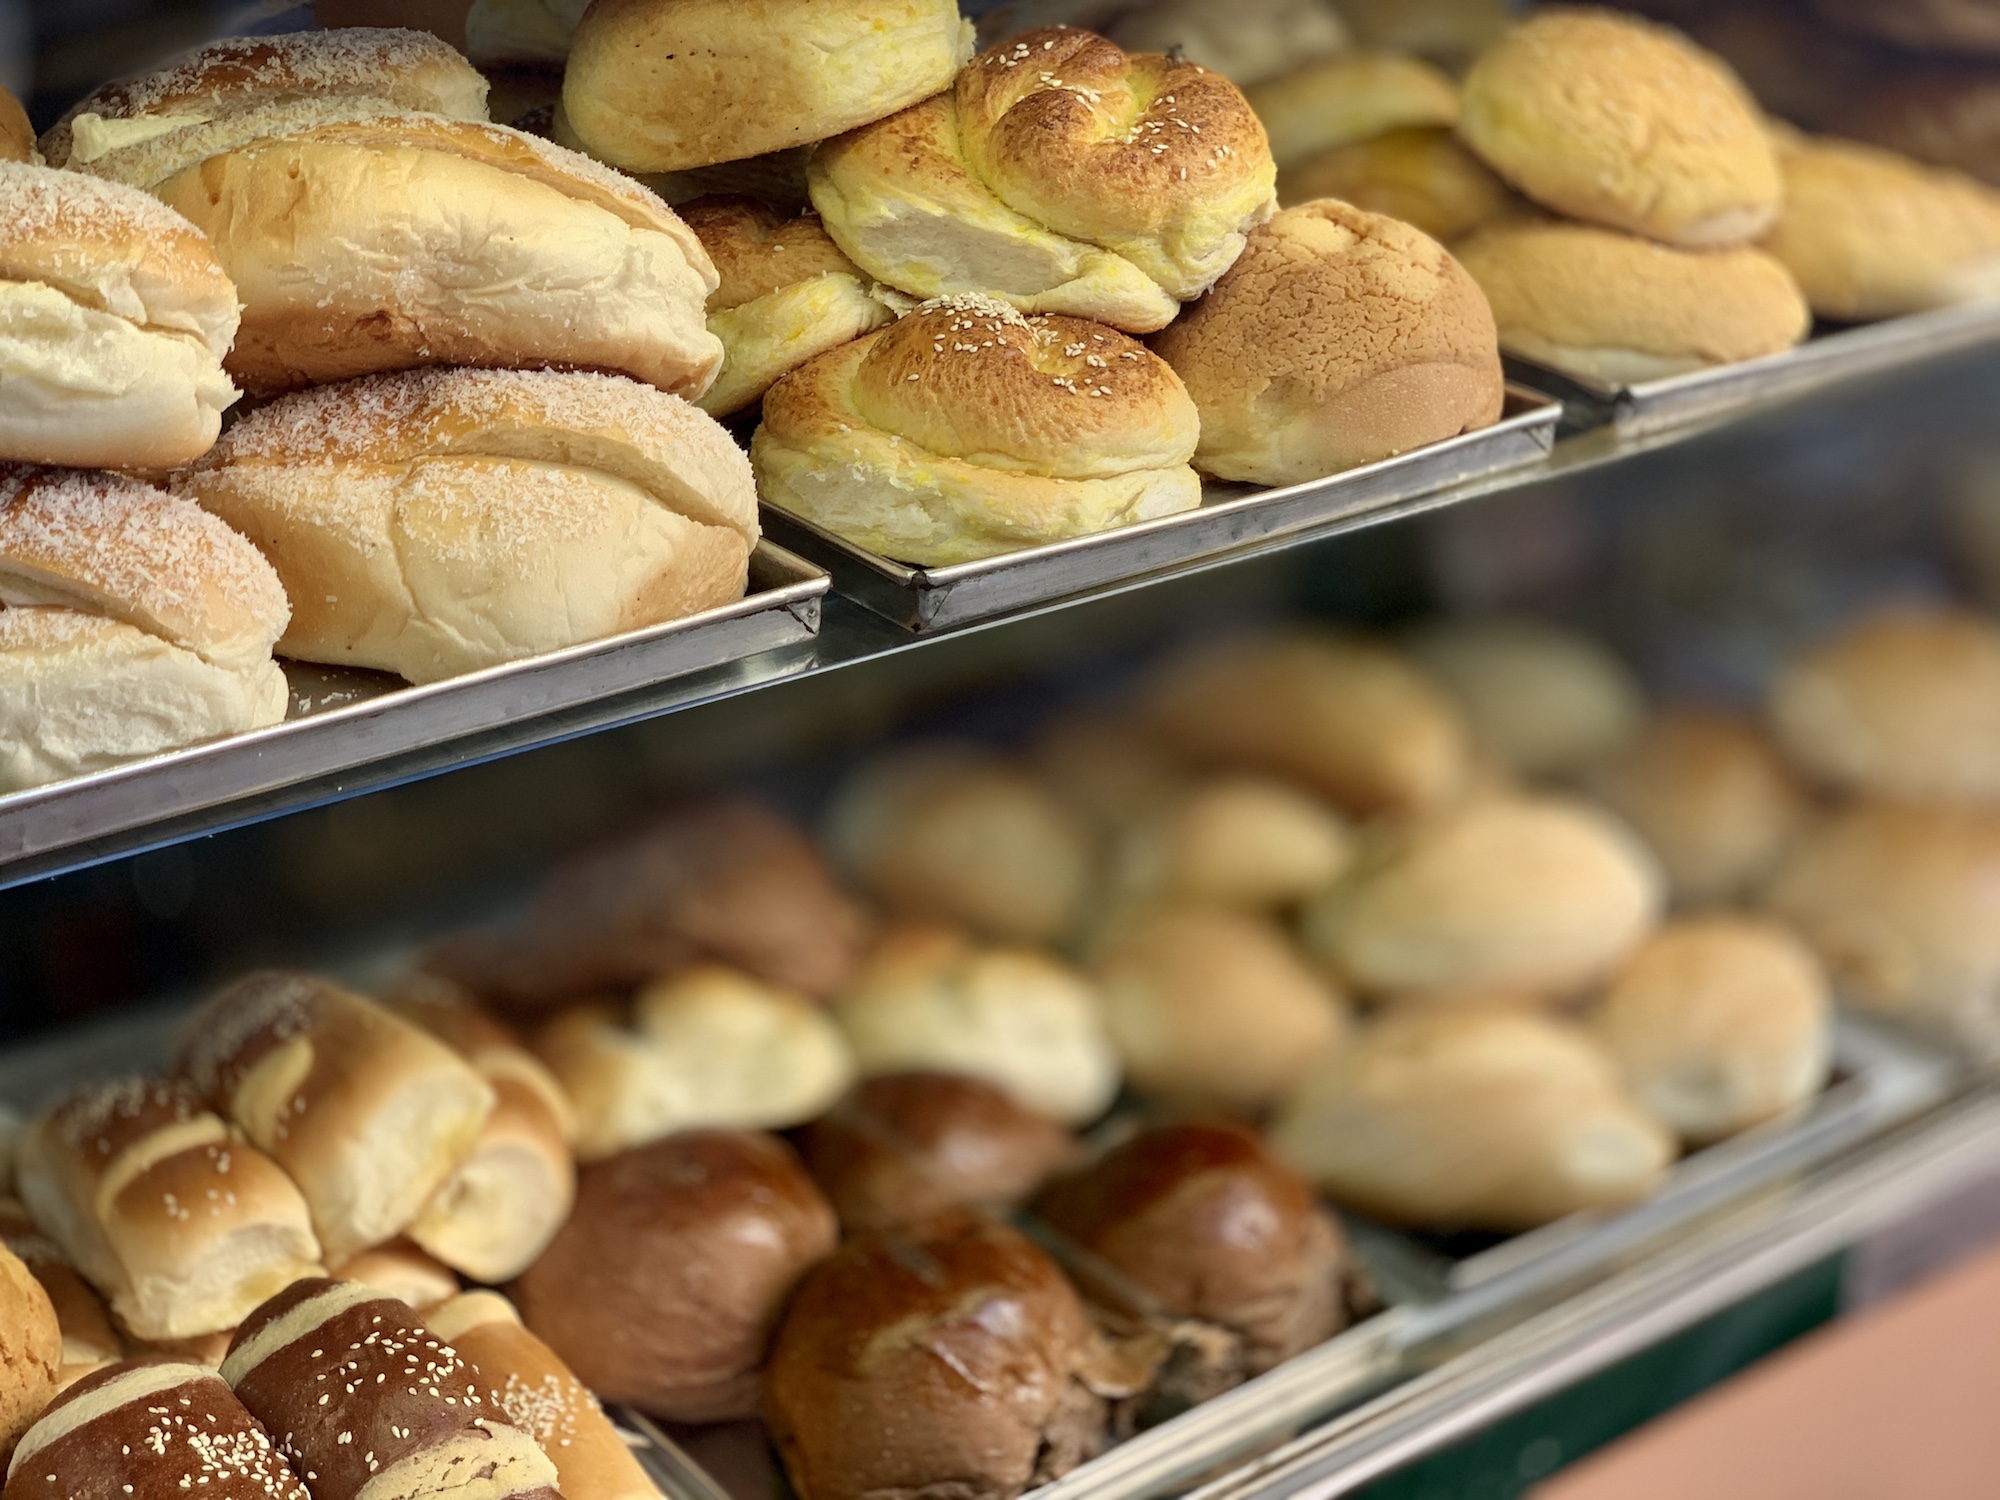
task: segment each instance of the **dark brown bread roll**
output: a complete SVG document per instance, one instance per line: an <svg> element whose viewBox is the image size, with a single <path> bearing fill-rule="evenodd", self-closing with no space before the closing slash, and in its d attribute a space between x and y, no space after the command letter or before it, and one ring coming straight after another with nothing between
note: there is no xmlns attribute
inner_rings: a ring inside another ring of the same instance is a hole
<svg viewBox="0 0 2000 1500"><path fill-rule="evenodd" d="M479 1372L426 1327L409 1306L364 1285L317 1278L296 1283L259 1306L239 1328L221 1371L245 1407L277 1435L278 1449L297 1467L318 1500L424 1500L428 1497L480 1495L481 1500L560 1500L554 1467L535 1441L481 1397Z"/></svg>
<svg viewBox="0 0 2000 1500"><path fill-rule="evenodd" d="M524 1321L603 1401L627 1403L671 1420L713 1422L754 1412L759 1370L783 1301L805 1269L832 1251L837 1233L834 1215L789 1148L777 1138L754 1131L687 1131L588 1165L581 1171L575 1210L547 1250L508 1290Z"/></svg>
<svg viewBox="0 0 2000 1500"><path fill-rule="evenodd" d="M798 1139L804 1161L849 1232L904 1227L957 1208L1003 1209L1020 1202L1075 1149L1072 1135L1055 1120L1019 1106L1006 1092L983 1080L951 1073L909 1072L883 1075L863 1081L828 1113L802 1129Z"/></svg>

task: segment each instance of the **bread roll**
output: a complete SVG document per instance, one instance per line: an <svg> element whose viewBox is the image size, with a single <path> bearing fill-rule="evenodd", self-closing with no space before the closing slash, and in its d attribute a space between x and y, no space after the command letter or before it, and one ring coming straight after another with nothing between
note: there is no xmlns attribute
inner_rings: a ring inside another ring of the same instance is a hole
<svg viewBox="0 0 2000 1500"><path fill-rule="evenodd" d="M1020 35L975 57L948 92L821 146L809 165L809 191L829 233L853 260L877 279L917 297L988 293L1028 312L1081 316L1137 334L1157 330L1216 281L1242 251L1244 234L1274 211L1274 168L1262 128L1237 88L1218 73L1152 53L1130 53L1088 32L1055 26Z"/></svg>
<svg viewBox="0 0 2000 1500"><path fill-rule="evenodd" d="M2000 803L2000 627L1982 616L1963 611L1903 609L1876 614L1795 661L1774 686L1772 716L1784 750L1809 775L1834 787L1922 801Z"/></svg>
<svg viewBox="0 0 2000 1500"><path fill-rule="evenodd" d="M1479 288L1436 242L1405 224L1328 199L1289 208L1250 235L1244 254L1203 300L1155 338L1154 347L1184 381L1201 417L1195 465L1222 479L1280 486L1308 481L1493 424L1503 411L1504 385L1493 319Z"/></svg>
<svg viewBox="0 0 2000 1500"><path fill-rule="evenodd" d="M904 1236L865 1236L851 1242L804 1280L778 1332L765 1391L765 1418L801 1500L858 1500L882 1494L961 1495L973 1500L1006 1500L1060 1475L1095 1453L1103 1443L1104 1407L1089 1378L1101 1352L1083 1308L1055 1265L1019 1232L993 1221L967 1215Z"/></svg>
<svg viewBox="0 0 2000 1500"><path fill-rule="evenodd" d="M1331 148L1367 140L1404 127L1455 127L1460 115L1459 91L1453 80L1439 69L1414 57L1387 53L1347 52L1300 67L1248 89L1245 94L1269 138L1272 154L1282 173Z"/></svg>
<svg viewBox="0 0 2000 1500"><path fill-rule="evenodd" d="M1386 834L1353 876L1308 908L1303 929L1307 944L1365 992L1512 990L1557 995L1569 993L1604 975L1630 951L1653 924L1662 901L1662 881L1655 863L1629 832L1589 804L1558 797L1492 794Z"/></svg>
<svg viewBox="0 0 2000 1500"><path fill-rule="evenodd" d="M1578 1211L1624 1206L1648 1196L1675 1155L1673 1138L1627 1094L1610 1059L1581 1030L1543 1017L1479 1009L1389 1016L1361 1033L1300 1086L1272 1129L1275 1149L1339 1202L1391 1223L1430 1228L1522 1231Z"/></svg>
<svg viewBox="0 0 2000 1500"><path fill-rule="evenodd" d="M423 1313L458 1295L461 1285L451 1269L408 1240L396 1239L357 1254L332 1270L336 1281L357 1282L394 1297Z"/></svg>
<svg viewBox="0 0 2000 1500"><path fill-rule="evenodd" d="M32 786L283 720L288 700L287 680L270 655L290 613L278 575L247 540L194 505L116 473L0 465L0 791Z"/></svg>
<svg viewBox="0 0 2000 1500"><path fill-rule="evenodd" d="M1161 896L1250 908L1286 906L1306 899L1333 884L1355 858L1354 836L1345 821L1319 800L1282 781L1260 775L1236 773L1209 777L1131 827L1118 853L1115 881L1125 895L1142 900Z"/></svg>
<svg viewBox="0 0 2000 1500"><path fill-rule="evenodd" d="M304 1198L276 1162L241 1139L187 1085L128 1079L75 1092L42 1116L23 1142L19 1166L21 1196L41 1228L108 1299L114 1312L140 1339L173 1340L230 1328L267 1297L300 1277L320 1274L320 1251Z"/></svg>
<svg viewBox="0 0 2000 1500"><path fill-rule="evenodd" d="M580 1176L577 1208L544 1255L509 1288L524 1321L599 1397L676 1421L713 1421L748 1416L756 1409L759 1370L781 1307L800 1274L834 1249L835 1217L787 1147L776 1138L752 1132L687 1131L585 1167Z"/></svg>
<svg viewBox="0 0 2000 1500"><path fill-rule="evenodd" d="M1157 670L1145 698L1149 718L1170 743L1205 761L1248 766L1291 777L1355 815L1414 810L1454 800L1471 777L1470 746L1461 720L1442 690L1397 653L1364 638L1300 630L1218 642L1172 657Z"/></svg>
<svg viewBox="0 0 2000 1500"><path fill-rule="evenodd" d="M864 1075L927 1069L964 1073L999 1085L1022 1105L1075 1125L1098 1118L1116 1095L1119 1076L1118 1058L1100 1015L1098 990L1082 975L1048 954L1025 948L984 948L950 928L906 925L886 933L834 1011Z"/></svg>
<svg viewBox="0 0 2000 1500"><path fill-rule="evenodd" d="M495 1103L494 1089L471 1066L434 1037L332 982L305 974L265 971L246 976L218 992L197 1015L183 1037L177 1066L202 1097L290 1175L309 1206L320 1246L333 1265L406 1229L473 1148Z"/></svg>
<svg viewBox="0 0 2000 1500"><path fill-rule="evenodd" d="M40 157L36 147L36 137L28 117L18 98L9 91L0 87L0 160L40 165Z"/></svg>
<svg viewBox="0 0 2000 1500"><path fill-rule="evenodd" d="M1520 200L1445 127L1412 125L1306 156L1280 171L1277 185L1280 204L1289 208L1320 198L1338 198L1362 210L1401 220L1448 246L1481 226L1520 209Z"/></svg>
<svg viewBox="0 0 2000 1500"><path fill-rule="evenodd" d="M9 1470L5 1500L174 1500L191 1492L210 1500L308 1500L309 1493L259 1421L249 1413L214 1372L195 1364L136 1361L102 1369L64 1390L25 1434Z"/></svg>
<svg viewBox="0 0 2000 1500"><path fill-rule="evenodd" d="M99 1366L120 1357L122 1345L105 1303L54 1241L43 1234L19 1199L0 1197L0 1242L22 1262L47 1295L56 1317L62 1343L58 1382L64 1387Z"/></svg>
<svg viewBox="0 0 2000 1500"><path fill-rule="evenodd" d="M1461 135L1488 165L1533 200L1559 213L1681 246L1723 246L1751 241L1774 220L1782 194L1780 175L1753 101L1726 65L1672 30L1605 9L1562 7L1541 11L1501 38L1473 65L1464 82Z"/></svg>
<svg viewBox="0 0 2000 1500"><path fill-rule="evenodd" d="M808 362L768 389L750 452L760 497L866 547L899 560L933 566L968 561L1186 510L1200 503L1200 482L1188 463L1197 443L1197 409L1174 371L1133 339L1070 316L1024 317L1006 303L979 294L928 301L897 323Z"/></svg>
<svg viewBox="0 0 2000 1500"><path fill-rule="evenodd" d="M1763 250L1745 247L1704 250L1679 249L1588 225L1519 217L1490 224L1456 245L1455 252L1489 299L1502 349L1585 381L1614 386L1651 380L1784 351L1804 339L1812 321L1804 296L1783 265Z"/></svg>
<svg viewBox="0 0 2000 1500"><path fill-rule="evenodd" d="M866 763L838 788L825 819L827 846L864 889L894 911L962 922L1003 939L1056 939L1073 927L1089 883L1091 853L1082 828L1046 787L1026 771L975 745L936 741L887 752Z"/></svg>
<svg viewBox="0 0 2000 1500"><path fill-rule="evenodd" d="M449 1499L475 1494L496 1500L560 1500L554 1467L534 1441L485 1400L479 1370L427 1329L409 1306L359 1284L308 1279L269 1299L239 1330L220 1371L245 1407L278 1437L278 1448L307 1480L315 1500L374 1500L378 1496Z"/></svg>
<svg viewBox="0 0 2000 1500"><path fill-rule="evenodd" d="M1111 40L1131 52L1177 53L1186 60L1219 73L1243 88L1298 68L1301 63L1345 51L1350 41L1342 15L1326 0L1246 0L1223 13L1207 0L1165 0L1130 10L1106 31Z"/></svg>
<svg viewBox="0 0 2000 1500"><path fill-rule="evenodd" d="M60 1368L65 1359L63 1337L49 1294L14 1251L0 1246L0 1462L6 1461L45 1406L57 1392Z"/></svg>
<svg viewBox="0 0 2000 1500"><path fill-rule="evenodd" d="M1584 777L1585 788L1640 834L1658 860L1674 903L1699 907L1740 898L1767 875L1804 821L1808 807L1800 786L1757 726L1731 714L1698 708L1669 708L1652 719L1634 740Z"/></svg>
<svg viewBox="0 0 2000 1500"><path fill-rule="evenodd" d="M867 277L831 242L815 214L789 216L749 198L699 198L683 207L684 218L715 262L722 282L708 299L708 328L724 345L724 366L698 404L719 418L755 404L774 381L809 360L892 321L894 314Z"/></svg>
<svg viewBox="0 0 2000 1500"><path fill-rule="evenodd" d="M686 616L742 597L758 531L753 484L741 454L718 424L677 398L616 377L581 373L433 370L374 377L294 394L245 417L198 465L176 477L176 490L245 532L272 561L297 604L281 648L299 659L389 670L423 683Z"/></svg>
<svg viewBox="0 0 2000 1500"><path fill-rule="evenodd" d="M536 1440L555 1467L560 1488L569 1496L601 1500L656 1500L660 1493L595 1399L547 1345L526 1330L513 1306L497 1292L476 1290L429 1311L427 1321L433 1332L456 1348L477 1369L482 1399Z"/></svg>
<svg viewBox="0 0 2000 1500"><path fill-rule="evenodd" d="M135 1337L127 1330L121 1330L127 1358L171 1361L192 1364L211 1371L219 1371L234 1336L235 1329L224 1329L180 1339L160 1340L146 1340Z"/></svg>

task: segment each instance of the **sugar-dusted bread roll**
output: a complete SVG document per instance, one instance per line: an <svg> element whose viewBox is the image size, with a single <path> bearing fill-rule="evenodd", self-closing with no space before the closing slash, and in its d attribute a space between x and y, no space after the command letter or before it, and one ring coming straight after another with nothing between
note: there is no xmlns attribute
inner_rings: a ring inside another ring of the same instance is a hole
<svg viewBox="0 0 2000 1500"><path fill-rule="evenodd" d="M293 393L245 417L198 465L176 476L176 490L247 534L274 564L296 605L281 648L300 659L383 669L422 683L682 617L742 597L758 530L753 483L742 455L718 424L680 399L629 380L600 374L452 369L401 372Z"/></svg>
<svg viewBox="0 0 2000 1500"><path fill-rule="evenodd" d="M317 1279L298 1283L262 1305L238 1331L220 1371L244 1406L275 1436L278 1448L310 1485L314 1500L457 1499L475 1494L489 1500L559 1500L555 1467L532 1438L487 1401L478 1369L425 1326L413 1308L364 1285Z"/></svg>
<svg viewBox="0 0 2000 1500"><path fill-rule="evenodd" d="M1111 876L1119 898L1142 901L1162 897L1255 908L1288 906L1316 895L1344 874L1355 856L1355 837L1344 819L1320 800L1283 781L1259 774L1233 773L1204 778L1180 794L1167 796L1154 811L1133 821L1120 842Z"/></svg>
<svg viewBox="0 0 2000 1500"><path fill-rule="evenodd" d="M1362 140L1330 147L1280 170L1277 185L1280 204L1288 208L1319 198L1337 198L1369 212L1401 220L1448 246L1483 225L1521 209L1521 201L1445 127L1411 125Z"/></svg>
<svg viewBox="0 0 2000 1500"><path fill-rule="evenodd" d="M1793 761L1815 779L1839 788L1923 801L2000 803L2000 623L1966 611L1905 609L1880 613L1857 624L1795 661L1777 682L1772 694L1772 716L1780 742Z"/></svg>
<svg viewBox="0 0 2000 1500"><path fill-rule="evenodd" d="M951 928L911 924L886 932L834 1010L864 1075L927 1069L965 1073L999 1085L1024 1105L1068 1123L1083 1124L1101 1115L1118 1091L1118 1056L1101 1020L1098 990L1086 977L1051 955L1027 948L983 947Z"/></svg>
<svg viewBox="0 0 2000 1500"><path fill-rule="evenodd" d="M788 215L748 197L699 198L682 206L682 215L715 262L721 283L708 299L708 328L724 345L724 362L715 382L698 402L709 414L722 417L756 403L775 380L809 360L890 322L895 316L873 282L838 249L813 214Z"/></svg>
<svg viewBox="0 0 2000 1500"><path fill-rule="evenodd" d="M1483 1009L1392 1016L1366 1029L1299 1087L1272 1128L1273 1146L1336 1201L1389 1222L1420 1227L1521 1231L1577 1211L1624 1206L1651 1193L1675 1155L1674 1138L1627 1093L1610 1058L1580 1029L1544 1017Z"/></svg>
<svg viewBox="0 0 2000 1500"><path fill-rule="evenodd" d="M1346 50L1350 40L1346 24L1329 0L1244 0L1224 11L1205 0L1165 0L1128 11L1106 31L1110 39L1129 51L1163 53L1176 51L1187 60L1219 73L1243 88L1298 68L1303 63Z"/></svg>
<svg viewBox="0 0 2000 1500"><path fill-rule="evenodd" d="M100 1370L67 1388L25 1434L10 1468L4 1497L8 1500L172 1500L192 1494L207 1500L308 1500L312 1495L265 1429L213 1370L189 1363L136 1360Z"/></svg>
<svg viewBox="0 0 2000 1500"><path fill-rule="evenodd" d="M36 1224L23 1203L12 1197L0 1198L0 1242L21 1261L46 1292L55 1313L61 1339L61 1358L58 1380L64 1386L121 1355L122 1343L103 1299L77 1269L73 1261Z"/></svg>
<svg viewBox="0 0 2000 1500"><path fill-rule="evenodd" d="M1605 385L1630 384L1784 351L1804 339L1812 320L1803 293L1780 261L1752 246L1690 251L1586 224L1518 217L1490 224L1454 246L1455 253L1485 293L1493 312L1502 349L1575 377Z"/></svg>
<svg viewBox="0 0 2000 1500"><path fill-rule="evenodd" d="M1779 170L1753 100L1724 63L1696 47L1679 33L1608 9L1558 7L1541 11L1505 35L1477 60L1464 81L1461 135L1486 162L1528 197L1559 213L1677 245L1720 246L1752 240L1773 221L1783 192Z"/></svg>
<svg viewBox="0 0 2000 1500"><path fill-rule="evenodd" d="M408 1240L399 1238L354 1255L330 1271L335 1280L361 1283L400 1300L418 1311L426 1311L459 1294L460 1282L451 1269Z"/></svg>
<svg viewBox="0 0 2000 1500"><path fill-rule="evenodd" d="M196 506L126 476L110 472L0 465L0 791L32 786L283 720L288 702L286 679L271 654L289 619L289 606L277 574L249 541Z"/></svg>
<svg viewBox="0 0 2000 1500"><path fill-rule="evenodd" d="M18 1171L21 1196L40 1227L109 1301L118 1318L140 1339L173 1340L231 1328L263 1300L298 1278L322 1274L320 1251L305 1199L272 1157L244 1141L185 1084L128 1079L75 1092L42 1116L23 1141Z"/></svg>
<svg viewBox="0 0 2000 1500"><path fill-rule="evenodd" d="M946 93L821 146L809 165L809 190L828 231L853 260L880 281L920 298L978 292L1005 299L1024 311L1087 317L1135 333L1155 331L1216 281L1241 252L1245 233L1272 214L1275 170L1262 128L1238 89L1220 74L1154 53L1130 53L1088 32L1055 27L1024 33L978 55Z"/></svg>
<svg viewBox="0 0 2000 1500"><path fill-rule="evenodd" d="M63 1335L49 1294L24 1262L11 1250L0 1246L0 1460L4 1462L57 1391L65 1355Z"/></svg>
<svg viewBox="0 0 2000 1500"><path fill-rule="evenodd" d="M327 980L283 970L248 974L217 993L192 1020L180 1046L179 1069L203 1098L289 1173L310 1207L321 1248L332 1264L393 1237L407 1227L473 1148L496 1100L493 1088L472 1066L435 1037Z"/></svg>
<svg viewBox="0 0 2000 1500"><path fill-rule="evenodd" d="M1170 658L1156 671L1145 698L1148 717L1169 743L1204 761L1253 767L1295 779L1355 814L1413 810L1452 801L1467 787L1471 773L1471 748L1463 722L1445 692L1403 656L1370 640L1327 632L1295 631L1284 634L1219 641Z"/></svg>
<svg viewBox="0 0 2000 1500"><path fill-rule="evenodd" d="M1461 114L1458 86L1446 73L1419 58L1391 53L1346 52L1292 70L1248 89L1245 94L1270 140L1271 151L1281 173L1331 148L1364 141L1404 127L1455 127Z"/></svg>
<svg viewBox="0 0 2000 1500"><path fill-rule="evenodd" d="M992 296L960 295L926 302L899 322L809 361L768 389L750 452L760 497L868 548L907 562L938 566L967 561L1191 509L1200 503L1200 481L1188 464L1197 443L1196 407L1175 371L1142 345L1112 329L1067 316L1024 316Z"/></svg>
<svg viewBox="0 0 2000 1500"><path fill-rule="evenodd" d="M1289 208L1250 235L1243 254L1206 297L1155 338L1152 345L1184 381L1201 417L1195 466L1222 479L1281 486L1315 479L1492 424L1503 411L1504 383L1493 317L1478 286L1439 244L1407 225L1328 198Z"/></svg>

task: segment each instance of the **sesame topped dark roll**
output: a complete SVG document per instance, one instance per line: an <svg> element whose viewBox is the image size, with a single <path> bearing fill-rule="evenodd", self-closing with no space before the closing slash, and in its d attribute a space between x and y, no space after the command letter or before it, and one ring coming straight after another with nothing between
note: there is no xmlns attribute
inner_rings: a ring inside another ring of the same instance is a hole
<svg viewBox="0 0 2000 1500"><path fill-rule="evenodd" d="M362 1284L315 1279L298 1282L262 1304L239 1328L221 1373L303 1476L315 1500L475 1500L560 1500L554 1467L533 1440L481 1397L479 1373L404 1304Z"/></svg>

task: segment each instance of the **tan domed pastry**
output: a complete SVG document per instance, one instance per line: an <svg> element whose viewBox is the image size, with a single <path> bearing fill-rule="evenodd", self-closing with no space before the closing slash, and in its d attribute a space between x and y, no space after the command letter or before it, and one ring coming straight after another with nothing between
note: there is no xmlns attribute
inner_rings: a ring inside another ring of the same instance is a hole
<svg viewBox="0 0 2000 1500"><path fill-rule="evenodd" d="M995 298L962 296L928 302L897 323L811 360L769 388L750 453L761 497L871 550L907 562L936 566L972 560L1191 509L1200 502L1200 482L1188 462L1196 447L1198 414L1179 378L1165 362L1117 331L1074 318L1022 315Z"/></svg>
<svg viewBox="0 0 2000 1500"><path fill-rule="evenodd" d="M1416 58L1397 54L1347 52L1301 67L1247 89L1245 94L1270 140L1272 155L1282 173L1331 148L1367 140L1393 130L1414 127L1454 127L1460 118L1459 87L1437 67Z"/></svg>
<svg viewBox="0 0 2000 1500"><path fill-rule="evenodd" d="M1107 30L1108 38L1130 52L1177 53L1188 61L1219 73L1245 88L1299 67L1304 62L1344 51L1350 42L1344 18L1328 0L1244 0L1222 9L1205 0L1165 0L1127 12Z"/></svg>
<svg viewBox="0 0 2000 1500"><path fill-rule="evenodd" d="M1314 199L1337 198L1363 210L1401 220L1448 245L1486 224L1524 207L1521 199L1458 141L1452 131L1444 127L1414 126L1392 130L1362 141L1331 147L1280 170L1277 186L1280 204L1290 208Z"/></svg>
<svg viewBox="0 0 2000 1500"><path fill-rule="evenodd" d="M1223 75L1155 54L1132 53L1087 32L1052 27L1025 34L975 57L948 92L821 146L809 166L809 191L830 235L855 262L877 279L919 298L975 292L1005 299L1024 311L1085 316L1132 333L1154 332L1215 282L1242 250L1244 234L1272 214L1274 169L1262 128L1239 91Z"/></svg>
<svg viewBox="0 0 2000 1500"><path fill-rule="evenodd" d="M1609 10L1561 7L1542 10L1505 35L1476 62L1464 81L1461 135L1490 166L1533 201L1560 213L1683 246L1725 246L1753 239L1774 220L1782 193L1780 174L1753 101L1727 66L1672 30Z"/></svg>
<svg viewBox="0 0 2000 1500"><path fill-rule="evenodd" d="M1783 264L1756 247L1686 250L1591 225L1519 217L1490 224L1454 246L1455 253L1487 295L1503 349L1580 379L1606 385L1630 384L1776 353L1796 345L1810 330L1811 316L1803 294Z"/></svg>
<svg viewBox="0 0 2000 1500"><path fill-rule="evenodd" d="M1346 821L1320 800L1276 778L1235 772L1202 780L1130 825L1116 847L1110 879L1117 895L1139 901L1168 897L1240 907L1283 907L1317 895L1347 870L1355 856L1355 837Z"/></svg>

